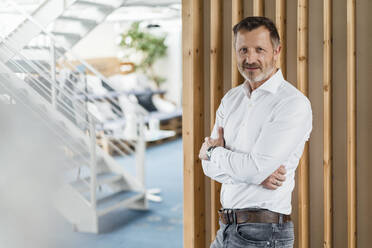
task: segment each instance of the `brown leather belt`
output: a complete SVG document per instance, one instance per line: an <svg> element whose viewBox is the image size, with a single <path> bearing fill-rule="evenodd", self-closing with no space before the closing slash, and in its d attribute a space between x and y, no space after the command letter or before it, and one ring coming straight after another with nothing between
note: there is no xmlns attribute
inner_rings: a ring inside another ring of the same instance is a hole
<svg viewBox="0 0 372 248"><path fill-rule="evenodd" d="M278 223L278 224L287 222L291 221L290 215L286 215L278 213L263 209L251 210L253 209L220 209L218 212L220 219L223 224L230 224L237 223L235 224L248 223Z"/></svg>

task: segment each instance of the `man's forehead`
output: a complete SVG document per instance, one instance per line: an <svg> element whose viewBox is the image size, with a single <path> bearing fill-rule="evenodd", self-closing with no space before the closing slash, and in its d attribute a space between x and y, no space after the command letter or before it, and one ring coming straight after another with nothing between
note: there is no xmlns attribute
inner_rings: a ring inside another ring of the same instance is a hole
<svg viewBox="0 0 372 248"><path fill-rule="evenodd" d="M251 42L257 42L262 43L262 45L271 43L270 33L268 29L267 30L264 26L260 26L262 27L259 27L250 31L243 29L238 31L237 36L237 44Z"/></svg>

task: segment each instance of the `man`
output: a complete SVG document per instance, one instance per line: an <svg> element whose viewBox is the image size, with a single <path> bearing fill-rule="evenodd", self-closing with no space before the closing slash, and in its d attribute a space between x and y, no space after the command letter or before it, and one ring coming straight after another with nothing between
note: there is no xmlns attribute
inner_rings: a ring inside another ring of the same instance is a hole
<svg viewBox="0 0 372 248"><path fill-rule="evenodd" d="M233 27L238 68L245 79L245 83L230 90L223 98L216 114L216 121L211 137L207 137L201 148L199 156L202 160L202 164L205 175L223 184L220 197L223 209L219 210L220 220L220 228L211 247L216 248L221 247L293 247L294 239L293 224L290 220L291 206L291 194L294 187L295 170L303 151L305 143L309 138L312 127L312 112L309 100L299 91L284 79L280 70L275 67L281 48L279 36L276 28L272 21L264 17L248 17Z"/></svg>

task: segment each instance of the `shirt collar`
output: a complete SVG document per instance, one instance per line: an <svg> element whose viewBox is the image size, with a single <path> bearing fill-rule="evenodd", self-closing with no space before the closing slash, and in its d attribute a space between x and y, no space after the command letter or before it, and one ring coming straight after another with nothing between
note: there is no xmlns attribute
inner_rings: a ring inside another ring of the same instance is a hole
<svg viewBox="0 0 372 248"><path fill-rule="evenodd" d="M264 83L255 90L255 91L259 90L260 91L266 91L270 93L275 94L284 79L282 73L282 72L279 68L278 71ZM251 88L248 82L246 80L244 83L244 90L247 96L250 96L251 94Z"/></svg>

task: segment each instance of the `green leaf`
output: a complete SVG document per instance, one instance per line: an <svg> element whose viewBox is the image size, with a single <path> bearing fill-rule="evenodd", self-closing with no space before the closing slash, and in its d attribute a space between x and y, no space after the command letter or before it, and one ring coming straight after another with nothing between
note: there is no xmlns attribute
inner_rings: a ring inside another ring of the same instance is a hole
<svg viewBox="0 0 372 248"><path fill-rule="evenodd" d="M168 47L165 44L166 36L156 36L146 30L140 30L140 22L133 22L130 28L127 32L122 34L122 40L120 46L124 49L134 49L137 53L142 54L143 58L141 62L134 67L139 70L140 70L151 79L159 86L165 79L161 77L157 76L152 67L155 62L166 55ZM125 41L127 37L130 37L131 41L128 45Z"/></svg>

